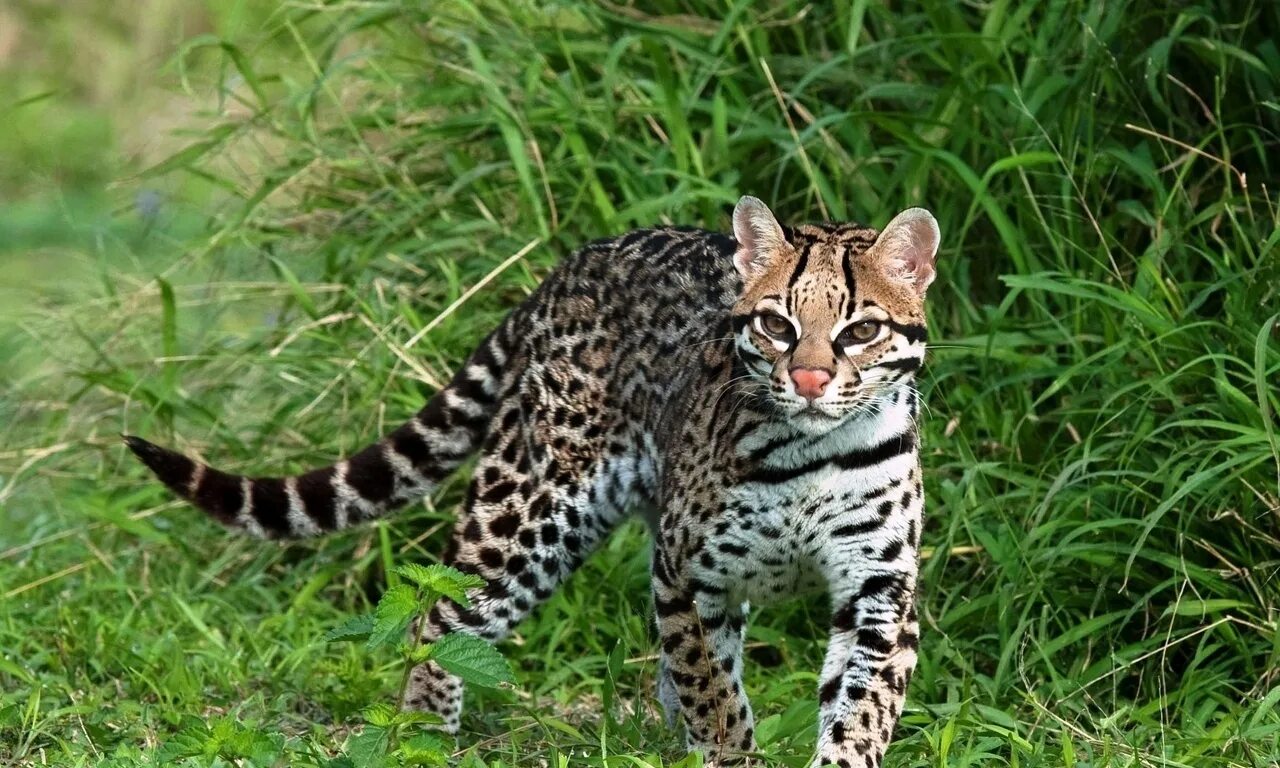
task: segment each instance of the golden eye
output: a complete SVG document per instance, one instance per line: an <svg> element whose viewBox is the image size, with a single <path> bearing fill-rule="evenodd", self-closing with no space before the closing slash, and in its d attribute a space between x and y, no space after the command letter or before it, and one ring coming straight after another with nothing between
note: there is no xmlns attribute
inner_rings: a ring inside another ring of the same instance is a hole
<svg viewBox="0 0 1280 768"><path fill-rule="evenodd" d="M789 321L777 314L765 314L761 316L761 326L768 335L782 339L790 338L793 334L793 329Z"/></svg>
<svg viewBox="0 0 1280 768"><path fill-rule="evenodd" d="M876 321L863 321L849 326L842 330L837 339L839 345L846 347L869 342L879 334L880 328L880 323Z"/></svg>

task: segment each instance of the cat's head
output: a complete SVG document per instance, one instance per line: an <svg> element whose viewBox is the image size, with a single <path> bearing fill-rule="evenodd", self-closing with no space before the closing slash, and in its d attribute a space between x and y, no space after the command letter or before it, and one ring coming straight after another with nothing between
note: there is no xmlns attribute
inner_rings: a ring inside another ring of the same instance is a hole
<svg viewBox="0 0 1280 768"><path fill-rule="evenodd" d="M856 225L827 224L782 228L766 205L754 197L742 197L733 213L733 227L738 246L733 262L744 283L734 310L737 349L749 374L768 387L769 396L781 414L804 433L820 434L909 393L925 353L925 292L935 276L934 262L940 239L938 224L928 211L915 207L898 214L881 232Z"/></svg>

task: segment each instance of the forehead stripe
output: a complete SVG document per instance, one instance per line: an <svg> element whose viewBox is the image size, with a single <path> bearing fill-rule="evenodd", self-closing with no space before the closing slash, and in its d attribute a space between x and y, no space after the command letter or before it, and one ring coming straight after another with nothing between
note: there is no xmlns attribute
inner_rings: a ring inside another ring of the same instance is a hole
<svg viewBox="0 0 1280 768"><path fill-rule="evenodd" d="M795 268L788 282L788 288L792 289L801 276L807 268L808 257L810 248L810 244L805 242L799 250L799 257Z"/></svg>
<svg viewBox="0 0 1280 768"><path fill-rule="evenodd" d="M841 264L844 275L845 283L849 302L852 303L853 299L855 295L856 283L853 272L852 263L852 252L841 259Z"/></svg>

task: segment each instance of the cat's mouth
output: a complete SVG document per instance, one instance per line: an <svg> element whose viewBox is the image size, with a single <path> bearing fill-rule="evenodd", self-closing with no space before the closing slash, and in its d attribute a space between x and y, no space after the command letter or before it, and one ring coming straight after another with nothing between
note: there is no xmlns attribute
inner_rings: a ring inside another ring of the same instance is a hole
<svg viewBox="0 0 1280 768"><path fill-rule="evenodd" d="M810 404L799 411L797 415L801 415L807 417L835 420L839 420L841 417L831 413L814 404Z"/></svg>
<svg viewBox="0 0 1280 768"><path fill-rule="evenodd" d="M792 409L788 417L789 422L797 428L806 433L821 433L831 430L844 421L844 415L831 412L815 404L809 404L797 409Z"/></svg>

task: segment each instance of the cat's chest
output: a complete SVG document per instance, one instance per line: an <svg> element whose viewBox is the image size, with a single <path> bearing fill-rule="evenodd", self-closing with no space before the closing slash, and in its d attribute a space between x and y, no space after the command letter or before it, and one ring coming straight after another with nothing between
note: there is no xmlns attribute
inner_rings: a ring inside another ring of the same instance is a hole
<svg viewBox="0 0 1280 768"><path fill-rule="evenodd" d="M709 530L704 549L713 556L700 559L699 566L705 578L718 581L733 597L757 603L769 603L824 589L832 580L841 578L870 562L883 547L882 540L899 535L903 522L897 503L886 503L890 494L883 492L902 483L895 471L869 473L828 465L788 479L743 483L728 490L720 519ZM905 473L910 470L905 466L885 468Z"/></svg>

